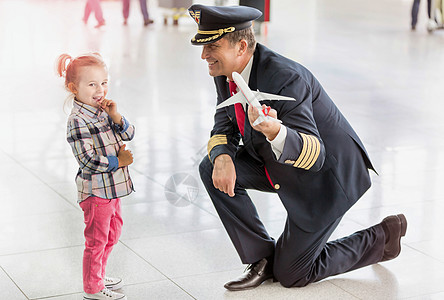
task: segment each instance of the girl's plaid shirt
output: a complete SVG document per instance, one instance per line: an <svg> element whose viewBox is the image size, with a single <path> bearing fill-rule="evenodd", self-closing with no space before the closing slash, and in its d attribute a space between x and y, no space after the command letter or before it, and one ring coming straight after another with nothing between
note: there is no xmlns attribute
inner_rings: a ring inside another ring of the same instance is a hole
<svg viewBox="0 0 444 300"><path fill-rule="evenodd" d="M76 181L78 193L78 202L81 202L90 196L94 196L107 199L112 199L122 197L131 193L134 189L127 167L118 168L118 162L117 158L118 152L124 141L130 141L134 138L135 128L123 117L123 126L116 125L107 114L100 109L79 102L74 100L74 105L67 123L67 140L79 165L79 169L76 177Z"/></svg>

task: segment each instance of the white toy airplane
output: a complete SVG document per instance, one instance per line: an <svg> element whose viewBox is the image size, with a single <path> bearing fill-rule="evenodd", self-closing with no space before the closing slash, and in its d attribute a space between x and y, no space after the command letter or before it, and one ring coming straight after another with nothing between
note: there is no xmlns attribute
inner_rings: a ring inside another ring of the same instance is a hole
<svg viewBox="0 0 444 300"><path fill-rule="evenodd" d="M259 112L259 116L253 124L255 126L266 120L281 122L280 120L268 116L269 110L270 112L270 107L263 109L259 101L266 100L284 100L295 101L294 98L260 92L261 91L251 91L250 89L240 74L236 72L232 72L232 77L234 81L239 89L239 92L234 95L223 102L216 107L217 109L237 103L241 103L245 110L245 105L246 103L257 108Z"/></svg>

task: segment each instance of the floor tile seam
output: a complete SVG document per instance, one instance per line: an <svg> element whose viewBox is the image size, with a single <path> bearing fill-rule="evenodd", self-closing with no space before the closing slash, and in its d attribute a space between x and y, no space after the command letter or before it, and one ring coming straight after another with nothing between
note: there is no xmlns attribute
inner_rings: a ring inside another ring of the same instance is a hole
<svg viewBox="0 0 444 300"><path fill-rule="evenodd" d="M143 204L156 204L160 203L165 202L165 199L161 200L148 201L140 201L132 200L134 201L129 200L127 201L126 199L122 199L121 206L129 206Z"/></svg>
<svg viewBox="0 0 444 300"><path fill-rule="evenodd" d="M57 297L61 297L75 295L79 295L79 296L83 294L83 292L74 292L76 293L59 294L48 296L39 297L35 298L27 298L30 300L41 300L52 299Z"/></svg>
<svg viewBox="0 0 444 300"><path fill-rule="evenodd" d="M69 210L63 210L50 212L31 214L27 214L16 216L11 219L4 219L0 220L0 224L5 223L10 223L15 221L18 219L24 218L28 219L30 217L45 217L59 214L78 213L82 211L79 209L75 211Z"/></svg>
<svg viewBox="0 0 444 300"><path fill-rule="evenodd" d="M205 212L214 217L218 219L219 219L219 216L199 205L195 203L190 203L193 205Z"/></svg>
<svg viewBox="0 0 444 300"><path fill-rule="evenodd" d="M46 157L48 161L52 161L67 160L71 161L72 159L72 154L71 154L68 156L67 154L63 154L63 156L55 156L51 154L50 155L49 157ZM35 164L41 161L36 160L36 157L28 157L30 156L21 158L21 161L27 163L33 163ZM23 139L23 140L27 142L29 142L29 138ZM76 174L74 169L73 171L74 175ZM16 141L17 142L21 142L20 140Z"/></svg>
<svg viewBox="0 0 444 300"><path fill-rule="evenodd" d="M155 183L159 185L165 189L166 187L165 185L160 183L154 179L147 175L143 173L136 169L135 170L143 176ZM190 204L194 205L205 212L210 214L211 215L215 217L217 217L217 215L216 215L204 208L200 206L193 202L190 202Z"/></svg>
<svg viewBox="0 0 444 300"><path fill-rule="evenodd" d="M199 230L194 230L181 232L165 233L166 234L152 235L134 238L129 238L119 239L122 241L133 241L141 239L153 238L166 237L170 236L181 235L189 233L195 233L207 231L212 230L222 230L225 228L221 225L223 224L219 224L219 227L209 228L207 228Z"/></svg>
<svg viewBox="0 0 444 300"><path fill-rule="evenodd" d="M163 272L152 264L142 256L126 244L124 242L120 241L128 250L132 252L137 256L144 261L149 265L163 276L168 280L175 285L184 292L188 295L193 299L198 299L194 297L187 291L175 282L168 276Z"/></svg>
<svg viewBox="0 0 444 300"><path fill-rule="evenodd" d="M150 281L140 282L137 283L125 284L123 288L132 286L136 286L148 284L153 284L165 282L169 282L176 286L185 293L193 299L197 299L188 292L187 291L172 280L168 278L164 278L166 279L158 279Z"/></svg>
<svg viewBox="0 0 444 300"><path fill-rule="evenodd" d="M30 299L25 293L18 285L13 279L1 265L0 264L0 268L11 281L17 288L25 297L26 299Z"/></svg>
<svg viewBox="0 0 444 300"><path fill-rule="evenodd" d="M160 200L150 201L147 202L143 201L139 202L135 200L134 201L125 203L125 199L124 201L123 199L122 206L127 206L143 204L149 204L156 203L168 202L168 200L164 199ZM191 204L204 211L211 215L215 216L217 216L212 213L199 205L195 204L197 203L195 202L186 201L189 202ZM184 206L177 206L178 208L183 207L187 207L188 205ZM170 204L174 206L176 205Z"/></svg>
<svg viewBox="0 0 444 300"><path fill-rule="evenodd" d="M438 166L440 165L430 167L429 166L422 168L414 168L416 172L417 171L423 172L427 173L430 173L443 170ZM405 171L395 171L397 172L390 171L386 171L383 173L381 172L379 176L375 178L382 178L381 176L387 177L390 176L390 177L395 176L401 176L405 175ZM412 168L410 165L409 170L412 170ZM376 165L377 171L379 169L380 171L380 169L379 167L378 169ZM407 152L409 151L404 151Z"/></svg>
<svg viewBox="0 0 444 300"><path fill-rule="evenodd" d="M154 178L148 175L144 172L138 169L135 166L130 169L133 170L138 173L142 176L145 177L150 180L159 185L163 187L165 187L165 185L159 182ZM174 173L188 173L189 170L188 169L184 170L180 170L182 169L174 171Z"/></svg>
<svg viewBox="0 0 444 300"><path fill-rule="evenodd" d="M420 204L424 203L429 204L439 204L437 203L433 203L437 201L435 200L432 200L428 201L420 201L396 203L389 205L382 204L382 205L373 206L362 208L356 208L352 207L349 211L348 210L345 216L350 218L351 220L351 214L354 213L363 212L368 210L371 209L371 210L385 208L390 208L390 209L394 208L398 208L399 210L404 210L408 208L414 208L411 206L409 207L404 204L406 204L410 205L415 204ZM360 205L359 201L354 205ZM400 211L399 213L403 213L404 212Z"/></svg>
<svg viewBox="0 0 444 300"><path fill-rule="evenodd" d="M403 246L410 248L410 249L419 253L437 262L444 264L444 260L442 260L431 255L413 246L409 243L408 242L406 243L402 243ZM444 275L444 271L443 269L443 273ZM420 243L419 241L418 243Z"/></svg>
<svg viewBox="0 0 444 300"><path fill-rule="evenodd" d="M376 170L381 174L376 178L381 178L391 176L389 177L398 176L405 176L406 170L411 171L413 170L417 172L422 172L426 173L440 171L439 165L433 166L429 166L422 164L419 166L406 165L403 161L402 169L397 171L389 170L386 166L384 171L381 171L381 169L376 163L375 166ZM397 152L394 156L401 154L409 155L414 158L414 154L410 153L414 151L395 151ZM377 154L383 154L387 157L385 154L392 153L391 151L381 151ZM390 156L390 167L394 166L392 158ZM375 155L370 154L370 158ZM418 148L419 151L423 149ZM398 164L399 167L402 164ZM384 163L384 162L379 165Z"/></svg>
<svg viewBox="0 0 444 300"><path fill-rule="evenodd" d="M155 179L141 171L134 167L132 167L132 170L134 170L142 176L146 178L156 184L163 188L165 191L166 185L159 182Z"/></svg>
<svg viewBox="0 0 444 300"><path fill-rule="evenodd" d="M189 275L177 276L171 277L171 280L175 280L189 278L200 276L210 275L215 274L221 274L227 272L239 271L242 272L245 270L245 266L243 266L243 267L217 271L212 272L200 273L193 274Z"/></svg>
<svg viewBox="0 0 444 300"><path fill-rule="evenodd" d="M158 185L164 189L164 191L166 187L165 184L159 182L155 179L141 172L136 169L134 169L138 172L144 177L150 180L154 183ZM176 172L174 173L178 173L180 172Z"/></svg>
<svg viewBox="0 0 444 300"><path fill-rule="evenodd" d="M443 293L444 293L444 288L443 290L431 293L422 294L411 297L405 297L399 298L399 300L403 300L416 299L430 299L426 296L430 296L437 295Z"/></svg>
<svg viewBox="0 0 444 300"><path fill-rule="evenodd" d="M426 200L414 202L407 202L405 203L415 204L420 203L431 204L435 206L435 205L439 207L443 207L444 203L440 201L444 200L444 194L443 196L439 196L435 198L434 197L430 197L429 200Z"/></svg>
<svg viewBox="0 0 444 300"><path fill-rule="evenodd" d="M375 178L373 181L373 183L380 185L383 187L389 187L408 188L409 188L418 190L422 188L419 186L412 186L412 184L404 183L395 183L394 184L393 179L386 178L388 179L383 178L379 179L380 178ZM388 175L399 176L401 175L402 177L401 173L397 174L388 174L387 176L388 178ZM438 169L434 170L431 170L430 173L434 173L436 171L442 171ZM424 172L428 172L430 171L426 171ZM375 187L372 188L375 189Z"/></svg>
<svg viewBox="0 0 444 300"><path fill-rule="evenodd" d="M74 293L59 294L48 296L33 298L27 298L30 300L39 300L50 299L54 298L59 297L74 295L81 295L84 293L82 292L72 292ZM134 286L147 284L164 282L170 281L167 279L157 279L155 280L147 281L134 283L128 284L124 283L124 289L125 287Z"/></svg>
<svg viewBox="0 0 444 300"><path fill-rule="evenodd" d="M162 282L166 282L171 281L166 277L162 279L156 279L145 281L137 282L129 283L131 284L124 283L124 287L130 286L134 286L146 284L157 283Z"/></svg>
<svg viewBox="0 0 444 300"><path fill-rule="evenodd" d="M53 188L46 182L32 171L27 167L20 161L14 158L14 157L3 151L2 152L12 160L22 167L24 169L27 171L36 178L37 178L37 180L41 182L58 195L66 202L71 206L75 208L76 208L76 205L75 205L68 199L63 195Z"/></svg>
<svg viewBox="0 0 444 300"><path fill-rule="evenodd" d="M79 247L84 247L84 244L78 244L80 245L75 245L60 247L53 248L41 249L29 251L20 252L14 253L4 254L0 254L0 259L3 258L10 256L25 255L35 253L46 252L59 250L63 249L67 249Z"/></svg>
<svg viewBox="0 0 444 300"><path fill-rule="evenodd" d="M124 283L124 289L125 287L134 286L148 284L164 282L167 282L171 280L165 279L154 279L156 280L145 281L128 284ZM79 295L83 293L84 292L74 292L72 293L62 294L58 294L54 295L41 297L35 298L27 298L30 300L34 300L49 299L57 297L73 295Z"/></svg>
<svg viewBox="0 0 444 300"><path fill-rule="evenodd" d="M372 205L366 206L362 208L353 208L352 206L353 211L362 211L370 209L394 208L399 207L400 210L408 208L409 207L405 205L410 205L410 207L413 205L423 204L436 205L440 206L440 203L436 203L444 198L431 198L428 200L417 200L409 202L401 199L397 200L393 200L394 202L387 205L387 203L383 204ZM354 205L365 205L358 202L356 202L358 203ZM402 213L404 212L399 212Z"/></svg>
<svg viewBox="0 0 444 300"><path fill-rule="evenodd" d="M72 182L74 181L69 180L71 181L60 181L48 183L49 184L53 185L62 184L71 184L75 185L76 184ZM35 183L29 183L28 182L27 187L31 187L38 186L36 187L42 186L42 182L37 182ZM0 190L0 192L8 191L8 192L12 191L10 189L2 188L2 190ZM47 184L45 183L44 185L46 186ZM16 164L15 162L14 164ZM27 169L26 171L28 171Z"/></svg>
<svg viewBox="0 0 444 300"><path fill-rule="evenodd" d="M364 300L364 299L359 297L356 295L355 295L351 292L345 289L339 285L334 283L333 280L327 280L329 279L325 280L325 282L329 282L329 283L343 291L349 295L355 298L360 300Z"/></svg>
<svg viewBox="0 0 444 300"><path fill-rule="evenodd" d="M434 242L438 242L438 237L439 236L433 236L431 237L426 239L416 240L409 240L409 243L413 244L422 243ZM439 241L440 242L441 242L441 238Z"/></svg>

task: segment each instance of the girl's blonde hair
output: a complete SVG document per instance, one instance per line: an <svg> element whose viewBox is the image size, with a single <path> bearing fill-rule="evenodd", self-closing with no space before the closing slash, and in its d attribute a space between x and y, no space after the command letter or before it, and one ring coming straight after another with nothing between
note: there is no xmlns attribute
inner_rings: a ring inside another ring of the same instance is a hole
<svg viewBox="0 0 444 300"><path fill-rule="evenodd" d="M61 54L58 58L56 62L56 71L58 76L65 78L65 87L69 92L74 93L74 89L79 80L78 76L80 67L95 66L99 66L107 69L106 65L102 57L99 53L95 52L86 54L73 58L67 54Z"/></svg>

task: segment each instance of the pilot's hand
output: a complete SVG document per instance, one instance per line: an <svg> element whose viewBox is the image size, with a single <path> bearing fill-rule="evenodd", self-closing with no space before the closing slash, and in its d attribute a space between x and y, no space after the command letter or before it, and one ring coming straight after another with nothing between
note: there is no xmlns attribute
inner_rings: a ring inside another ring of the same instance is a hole
<svg viewBox="0 0 444 300"><path fill-rule="evenodd" d="M230 156L226 154L222 154L215 158L212 177L214 186L221 191L227 194L231 197L235 196L234 189L236 180L236 176L235 167L233 162Z"/></svg>
<svg viewBox="0 0 444 300"><path fill-rule="evenodd" d="M259 116L259 114L258 109L251 105L248 108L248 117L252 128L260 132L262 132L271 142L276 137L280 130L280 123L269 120L265 120L259 124L255 126L253 126L254 123ZM268 116L273 117L271 118L277 119L277 111L271 108L268 114ZM266 110L269 108L264 103L261 108Z"/></svg>

